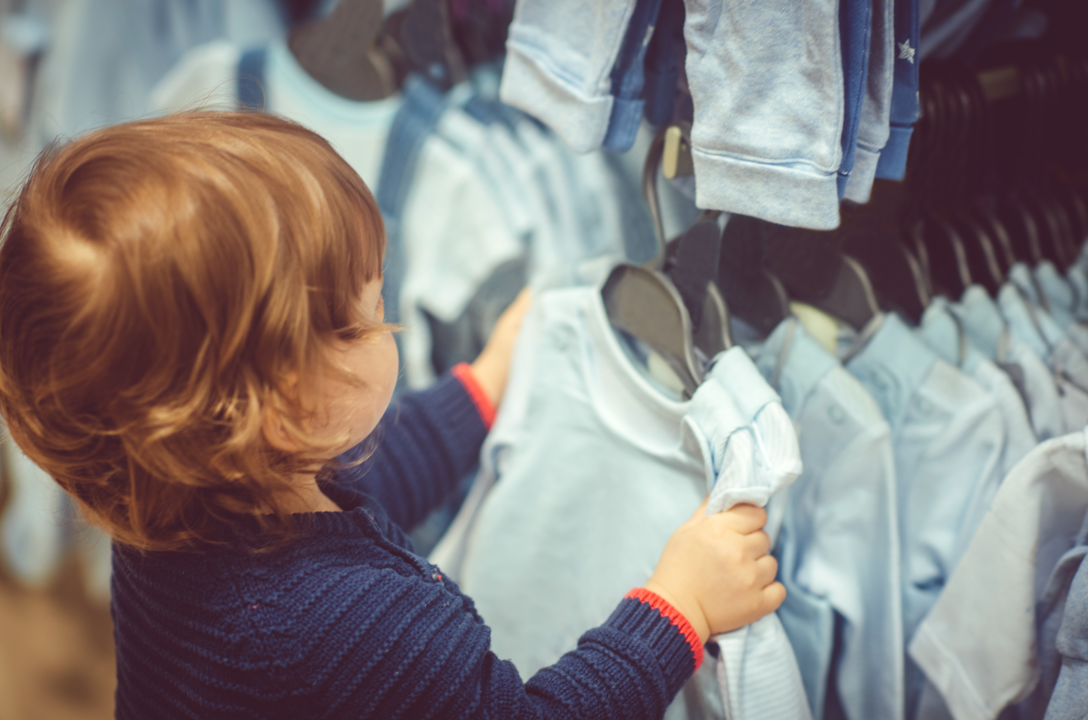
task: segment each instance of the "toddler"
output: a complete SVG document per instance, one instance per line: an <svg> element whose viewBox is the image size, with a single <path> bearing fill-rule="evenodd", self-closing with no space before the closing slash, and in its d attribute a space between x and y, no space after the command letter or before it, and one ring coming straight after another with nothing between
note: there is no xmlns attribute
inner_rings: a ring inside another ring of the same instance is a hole
<svg viewBox="0 0 1088 720"><path fill-rule="evenodd" d="M359 177L322 138L295 124L263 114L194 112L107 127L42 154L0 228L0 410L16 443L76 500L85 516L113 538L112 606L117 658L116 717L128 720L184 718L658 718L701 661L707 637L745 625L777 608L783 598L761 510L747 505L706 518L704 507L674 533L646 585L617 600L615 612L554 665L527 679L489 651L489 629L457 585L413 551L404 532L423 519L473 466L504 388L513 341L529 298L523 294L503 317L481 357L390 406L399 361L381 300L384 229L374 198Z"/></svg>

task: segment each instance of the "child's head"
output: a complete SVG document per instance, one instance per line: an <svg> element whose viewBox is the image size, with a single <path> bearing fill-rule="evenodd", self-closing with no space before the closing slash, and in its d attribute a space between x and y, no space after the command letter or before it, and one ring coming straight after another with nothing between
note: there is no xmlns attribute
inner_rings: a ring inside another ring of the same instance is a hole
<svg viewBox="0 0 1088 720"><path fill-rule="evenodd" d="M262 114L201 112L176 115L104 128L42 155L0 229L0 411L19 446L78 500L86 515L123 542L146 548L171 548L208 537L237 514L255 512L286 517L278 499L292 479L368 434L390 398L397 358L379 306L384 231L377 205L362 180L322 138L295 124Z"/></svg>

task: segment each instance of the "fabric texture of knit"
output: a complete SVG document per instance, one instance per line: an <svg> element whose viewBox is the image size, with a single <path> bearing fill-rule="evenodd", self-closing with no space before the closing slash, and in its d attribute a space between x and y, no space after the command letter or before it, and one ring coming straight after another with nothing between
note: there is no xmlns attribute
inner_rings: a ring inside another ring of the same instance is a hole
<svg viewBox="0 0 1088 720"><path fill-rule="evenodd" d="M113 613L117 654L116 716L120 719L176 718L658 718L701 659L702 649L687 623L653 594L630 593L603 625L584 634L577 648L524 682L512 664L489 652L490 632L471 601L440 569L414 554L404 531L418 523L475 464L487 427L470 389L451 374L424 392L404 395L383 417L377 449L365 463L341 470L321 489L345 511L296 515L298 528L288 545L270 546L254 520L226 530L220 542L186 552L143 552L114 544ZM366 442L344 456L351 461L365 451Z"/></svg>

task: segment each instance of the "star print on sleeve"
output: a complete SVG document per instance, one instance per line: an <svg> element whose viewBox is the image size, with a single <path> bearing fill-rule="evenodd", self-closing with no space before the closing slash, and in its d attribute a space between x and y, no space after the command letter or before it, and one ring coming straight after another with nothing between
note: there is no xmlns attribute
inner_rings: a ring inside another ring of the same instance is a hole
<svg viewBox="0 0 1088 720"><path fill-rule="evenodd" d="M910 41L909 38L902 43L898 43L899 51L899 59L905 59L912 64L914 63L915 49L910 46Z"/></svg>

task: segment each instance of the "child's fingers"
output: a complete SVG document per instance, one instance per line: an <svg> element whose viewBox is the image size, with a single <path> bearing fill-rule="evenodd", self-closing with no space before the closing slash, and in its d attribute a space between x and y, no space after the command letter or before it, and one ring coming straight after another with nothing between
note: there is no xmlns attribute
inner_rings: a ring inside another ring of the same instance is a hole
<svg viewBox="0 0 1088 720"><path fill-rule="evenodd" d="M777 610L786 598L786 588L779 582L773 582L762 590L761 598L763 606L764 614L768 614Z"/></svg>
<svg viewBox="0 0 1088 720"><path fill-rule="evenodd" d="M759 531L765 526L767 518L766 512L763 508L748 504L739 504L720 514L731 529L739 534L746 535Z"/></svg>
<svg viewBox="0 0 1088 720"><path fill-rule="evenodd" d="M764 555L755 561L756 569L756 581L758 586L765 589L774 582L777 574L778 564L776 559L771 555Z"/></svg>
<svg viewBox="0 0 1088 720"><path fill-rule="evenodd" d="M772 545L769 535L764 530L758 530L742 537L751 558L759 558L769 555Z"/></svg>

